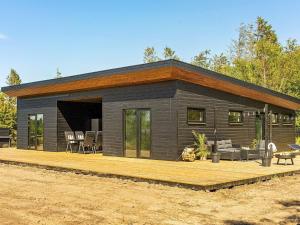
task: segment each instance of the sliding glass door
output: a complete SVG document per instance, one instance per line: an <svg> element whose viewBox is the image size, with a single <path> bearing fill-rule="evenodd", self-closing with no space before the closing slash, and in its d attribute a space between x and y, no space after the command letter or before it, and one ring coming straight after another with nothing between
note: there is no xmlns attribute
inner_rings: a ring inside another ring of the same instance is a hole
<svg viewBox="0 0 300 225"><path fill-rule="evenodd" d="M151 114L150 110L146 109L129 109L124 111L124 141L125 157L132 157L149 158L151 149Z"/></svg>
<svg viewBox="0 0 300 225"><path fill-rule="evenodd" d="M28 149L41 150L43 150L44 142L44 121L43 114L32 114L28 115Z"/></svg>

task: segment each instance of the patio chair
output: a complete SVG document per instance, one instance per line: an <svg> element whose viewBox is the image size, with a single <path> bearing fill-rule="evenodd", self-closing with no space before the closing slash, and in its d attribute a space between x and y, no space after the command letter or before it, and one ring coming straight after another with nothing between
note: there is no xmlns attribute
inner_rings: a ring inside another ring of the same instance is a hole
<svg viewBox="0 0 300 225"><path fill-rule="evenodd" d="M94 149L94 154L95 152L96 154L97 150L102 150L102 131L97 131L96 134Z"/></svg>
<svg viewBox="0 0 300 225"><path fill-rule="evenodd" d="M73 152L72 145L77 144L77 142L73 131L67 131L63 132L65 133L65 139L67 144L66 149L66 153L69 149L71 151L69 152Z"/></svg>
<svg viewBox="0 0 300 225"><path fill-rule="evenodd" d="M8 147L11 147L11 140L12 138L9 133L10 131L10 129L8 128L0 128L0 147L2 146L3 148L4 143L7 143Z"/></svg>
<svg viewBox="0 0 300 225"><path fill-rule="evenodd" d="M86 131L84 140L81 143L80 141L79 147L79 151L80 153L80 149L85 155L86 151L86 150L91 151L95 151L93 150L94 148L94 144L95 136L96 132L94 131Z"/></svg>

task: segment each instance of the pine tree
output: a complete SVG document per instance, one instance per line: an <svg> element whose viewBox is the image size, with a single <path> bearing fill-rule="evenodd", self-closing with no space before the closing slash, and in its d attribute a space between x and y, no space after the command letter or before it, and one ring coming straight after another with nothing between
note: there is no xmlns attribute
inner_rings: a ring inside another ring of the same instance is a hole
<svg viewBox="0 0 300 225"><path fill-rule="evenodd" d="M155 50L154 47L147 47L144 51L144 63L149 63L153 62L160 61L160 59L157 55Z"/></svg>
<svg viewBox="0 0 300 225"><path fill-rule="evenodd" d="M175 51L171 49L172 48L166 46L164 49L164 54L163 52L164 58L165 59L171 59L180 60L180 58L176 55Z"/></svg>
<svg viewBox="0 0 300 225"><path fill-rule="evenodd" d="M210 62L211 64L210 56L210 52L212 51L208 50L203 50L205 51L201 51L198 55L194 56L191 62L191 64L201 67L208 69L210 68Z"/></svg>
<svg viewBox="0 0 300 225"><path fill-rule="evenodd" d="M8 76L7 77L6 81L7 85L11 86L12 85L17 85L21 83L22 82L19 75L16 71L17 70L12 69L11 70Z"/></svg>

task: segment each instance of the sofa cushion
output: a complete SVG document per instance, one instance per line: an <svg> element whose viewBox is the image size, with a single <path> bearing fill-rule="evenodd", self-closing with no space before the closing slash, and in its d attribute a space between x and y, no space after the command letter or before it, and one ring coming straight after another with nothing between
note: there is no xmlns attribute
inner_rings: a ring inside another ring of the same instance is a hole
<svg viewBox="0 0 300 225"><path fill-rule="evenodd" d="M218 149L218 151L223 152L239 152L241 151L235 148L224 148L222 149Z"/></svg>
<svg viewBox="0 0 300 225"><path fill-rule="evenodd" d="M229 138L229 140L224 140L225 144L225 148L232 148L232 142Z"/></svg>
<svg viewBox="0 0 300 225"><path fill-rule="evenodd" d="M207 145L210 146L212 146L214 143L214 141L207 141Z"/></svg>
<svg viewBox="0 0 300 225"><path fill-rule="evenodd" d="M217 141L218 149L224 149L225 148L225 144L224 140L220 141Z"/></svg>

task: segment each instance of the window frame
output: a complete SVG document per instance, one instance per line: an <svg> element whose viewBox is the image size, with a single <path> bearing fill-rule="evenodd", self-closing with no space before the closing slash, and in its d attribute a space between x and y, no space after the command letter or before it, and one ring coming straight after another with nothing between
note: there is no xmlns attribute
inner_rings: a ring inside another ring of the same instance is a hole
<svg viewBox="0 0 300 225"><path fill-rule="evenodd" d="M282 125L289 126L293 125L292 117L294 117L290 114L282 114ZM289 120L290 121L285 122L284 119L285 116L288 116Z"/></svg>
<svg viewBox="0 0 300 225"><path fill-rule="evenodd" d="M206 125L206 110L205 108L191 107L187 107L187 124L190 125ZM195 121L190 121L189 118L189 110L196 110L202 112L203 116L203 121L201 122L200 120L199 122Z"/></svg>
<svg viewBox="0 0 300 225"><path fill-rule="evenodd" d="M42 149L37 149L37 145L35 142L35 149L31 149L37 151L45 151L45 114L41 112L37 112L39 113L31 113L27 114L27 149L30 150L29 145L29 117L31 116L35 116L35 137L37 140L37 121L38 121L37 119L38 115L42 115L43 120L43 124L42 127L43 133L42 138L43 136L43 142Z"/></svg>
<svg viewBox="0 0 300 225"><path fill-rule="evenodd" d="M228 111L228 124L231 125L243 125L244 121L244 117L243 112L242 110L230 109ZM241 114L241 122L231 122L230 119L230 113L232 112L236 112Z"/></svg>

